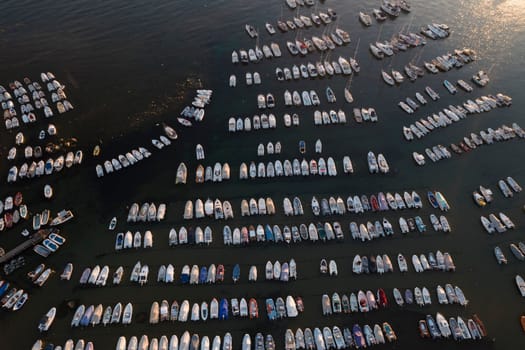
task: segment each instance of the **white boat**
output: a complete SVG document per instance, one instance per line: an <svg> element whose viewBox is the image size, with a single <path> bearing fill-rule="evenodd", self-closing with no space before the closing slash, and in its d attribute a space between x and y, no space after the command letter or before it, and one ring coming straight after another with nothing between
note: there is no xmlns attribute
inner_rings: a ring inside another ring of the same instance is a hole
<svg viewBox="0 0 525 350"><path fill-rule="evenodd" d="M181 162L177 170L175 183L178 184L186 184L187 174L187 168L185 164L186 163Z"/></svg>
<svg viewBox="0 0 525 350"><path fill-rule="evenodd" d="M395 83L394 79L388 73L383 70L381 72L383 80L389 85L393 86Z"/></svg>
<svg viewBox="0 0 525 350"><path fill-rule="evenodd" d="M360 11L359 14L359 18L362 24L363 24L368 27L369 26L372 24L371 16L367 14Z"/></svg>
<svg viewBox="0 0 525 350"><path fill-rule="evenodd" d="M522 297L525 297L525 282L522 276L518 275L515 276L515 281L519 291Z"/></svg>
<svg viewBox="0 0 525 350"><path fill-rule="evenodd" d="M52 307L44 316L40 321L39 325L38 326L38 330L41 332L47 332L52 324L54 320L56 313L56 308Z"/></svg>
<svg viewBox="0 0 525 350"><path fill-rule="evenodd" d="M388 173L389 171L389 166L383 154L379 153L377 157L377 161L379 168L380 172L384 173Z"/></svg>
<svg viewBox="0 0 525 350"><path fill-rule="evenodd" d="M369 172L372 173L377 173L379 169L378 166L377 160L375 154L371 151L369 151L368 154L368 160Z"/></svg>

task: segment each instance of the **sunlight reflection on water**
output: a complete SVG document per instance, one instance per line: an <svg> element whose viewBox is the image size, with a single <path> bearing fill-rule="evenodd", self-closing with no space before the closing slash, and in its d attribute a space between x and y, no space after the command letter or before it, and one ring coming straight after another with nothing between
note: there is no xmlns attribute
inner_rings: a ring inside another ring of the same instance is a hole
<svg viewBox="0 0 525 350"><path fill-rule="evenodd" d="M511 48L517 45L517 41L522 41L525 30L525 1L521 0L492 0L468 1L462 0L458 6L457 17L457 22L462 24L460 34L469 45L478 49L483 57L492 60L498 59L501 61L495 63L503 63L510 58Z"/></svg>

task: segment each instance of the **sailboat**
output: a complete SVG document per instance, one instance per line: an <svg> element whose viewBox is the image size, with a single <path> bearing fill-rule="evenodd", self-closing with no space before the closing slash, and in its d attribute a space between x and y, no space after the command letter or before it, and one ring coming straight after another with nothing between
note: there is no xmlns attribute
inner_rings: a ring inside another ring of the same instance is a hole
<svg viewBox="0 0 525 350"><path fill-rule="evenodd" d="M348 103L352 103L354 100L353 96L350 91L350 88L352 80L352 75L349 79L348 85L346 87L345 85L344 92L345 99Z"/></svg>
<svg viewBox="0 0 525 350"><path fill-rule="evenodd" d="M348 84L349 85L345 86L344 93L345 99L348 103L352 103L354 100L353 96L350 91L350 87L352 82L352 75L349 79ZM351 62L355 62L354 65L351 64L353 69L358 73L359 69L357 70L353 67L357 66L358 69L357 61L355 59L359 47L360 41L360 37L356 46L356 47L353 58L349 58Z"/></svg>

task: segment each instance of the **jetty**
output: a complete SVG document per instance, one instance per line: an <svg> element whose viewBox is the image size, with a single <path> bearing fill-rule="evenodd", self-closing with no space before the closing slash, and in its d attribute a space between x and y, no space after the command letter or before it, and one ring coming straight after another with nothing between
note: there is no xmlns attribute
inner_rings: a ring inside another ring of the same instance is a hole
<svg viewBox="0 0 525 350"><path fill-rule="evenodd" d="M10 260L27 249L39 243L45 239L52 231L48 229L41 229L32 235L27 240L6 253L0 257L0 264Z"/></svg>

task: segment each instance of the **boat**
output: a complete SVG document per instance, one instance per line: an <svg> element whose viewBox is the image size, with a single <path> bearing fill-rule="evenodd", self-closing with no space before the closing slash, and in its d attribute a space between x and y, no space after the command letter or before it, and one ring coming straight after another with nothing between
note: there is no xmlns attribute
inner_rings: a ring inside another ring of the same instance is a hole
<svg viewBox="0 0 525 350"><path fill-rule="evenodd" d="M255 28L252 26L248 24L246 24L245 27L245 29L248 34L251 38L255 38L259 35L258 34Z"/></svg>
<svg viewBox="0 0 525 350"><path fill-rule="evenodd" d="M379 169L378 166L377 160L375 154L371 151L369 151L368 154L368 160L369 172L372 173L377 173Z"/></svg>
<svg viewBox="0 0 525 350"><path fill-rule="evenodd" d="M371 26L372 23L371 16L365 13L360 11L359 14L359 19L363 25L368 26L366 27Z"/></svg>
<svg viewBox="0 0 525 350"><path fill-rule="evenodd" d="M454 85L447 80L444 80L443 84L451 94L453 94L457 93L457 89L453 86Z"/></svg>
<svg viewBox="0 0 525 350"><path fill-rule="evenodd" d="M52 307L43 317L40 321L38 326L38 330L41 332L47 332L52 324L54 320L56 313L56 308Z"/></svg>
<svg viewBox="0 0 525 350"><path fill-rule="evenodd" d="M56 226L64 223L70 220L74 217L73 213L69 210L60 210L62 211L58 212L57 217L56 217L51 221L50 225L52 226Z"/></svg>
<svg viewBox="0 0 525 350"><path fill-rule="evenodd" d="M519 291L522 297L525 297L525 280L520 275L516 275L515 277L515 281Z"/></svg>
<svg viewBox="0 0 525 350"><path fill-rule="evenodd" d="M383 80L389 85L394 86L395 84L395 82L393 78L388 73L383 70L381 72Z"/></svg>
<svg viewBox="0 0 525 350"><path fill-rule="evenodd" d="M187 168L185 164L186 163L181 162L177 170L175 183L178 184L184 184L186 183L187 173Z"/></svg>

